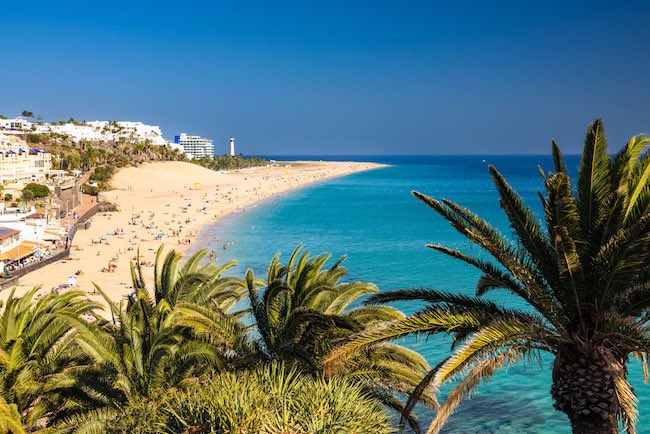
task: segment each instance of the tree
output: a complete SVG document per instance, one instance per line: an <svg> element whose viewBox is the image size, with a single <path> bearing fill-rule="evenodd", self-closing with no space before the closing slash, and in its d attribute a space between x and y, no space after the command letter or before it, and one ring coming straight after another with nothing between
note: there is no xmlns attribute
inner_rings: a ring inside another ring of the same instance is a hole
<svg viewBox="0 0 650 434"><path fill-rule="evenodd" d="M97 163L99 154L95 148L91 145L87 145L84 150L80 154L80 161L83 171L87 171ZM112 174L112 167L111 169L111 176Z"/></svg>
<svg viewBox="0 0 650 434"><path fill-rule="evenodd" d="M94 362L93 368L79 373L76 382L82 390L89 391L93 399L89 401L86 414L76 415L62 421L62 426L77 429L90 425L103 426L128 400L150 397L159 390L177 386L194 375L223 368L228 362L233 348L225 345L226 337L222 337L218 344L192 329L193 324L201 321L192 314L197 311L228 315L223 311L243 297L244 285L239 279L220 277L223 272L235 264L230 263L218 268L213 262L200 267L200 263L206 254L204 250L195 252L181 268L179 264L181 257L173 250L163 258L161 245L156 256L153 294L149 291L138 261L131 268L134 292L125 303L116 304L100 288L96 287L110 309L112 320L85 321L73 318L68 320L77 333L76 340ZM244 335L246 328L231 318L229 324L235 335Z"/></svg>
<svg viewBox="0 0 650 434"><path fill-rule="evenodd" d="M251 305L251 310L259 337L255 344L258 350L258 357L267 362L284 362L314 375L341 376L358 381L369 396L376 398L386 405L401 412L405 406L395 395L409 395L417 386L421 377L429 368L425 360L418 354L401 346L389 344L379 344L367 348L353 357L326 366L322 363L338 341L354 333L388 321L401 319L405 316L397 309L385 306L351 306L358 303L360 297L378 292L375 285L363 282L340 282L348 272L342 265L346 257L340 258L330 269L323 268L332 255L311 256L297 247L285 266L279 262L280 254L276 255L270 263L266 282L257 281L250 269L246 277ZM431 408L437 405L430 389L426 389L420 399ZM415 430L419 430L415 417L407 411L407 420Z"/></svg>
<svg viewBox="0 0 650 434"><path fill-rule="evenodd" d="M79 370L84 368L86 361L79 347L75 345L75 332L69 328L67 319L86 314L92 315L92 311L97 305L85 301L85 294L79 291L70 291L60 295L48 294L36 300L37 286L22 297L14 297L14 290L10 293L5 306L0 315L0 432L25 432L11 426L17 423L28 428L34 427L40 419L52 420L61 415L74 413L79 395L73 392L69 387L69 381Z"/></svg>
<svg viewBox="0 0 650 434"><path fill-rule="evenodd" d="M47 186L35 183L29 183L23 188L22 193L22 200L31 200L37 198L43 198L49 196L51 192Z"/></svg>
<svg viewBox="0 0 650 434"><path fill-rule="evenodd" d="M21 114L23 117L28 118L34 118L34 116L33 112L25 110L23 110Z"/></svg>
<svg viewBox="0 0 650 434"><path fill-rule="evenodd" d="M544 175L544 222L540 221L494 167L490 171L515 237L514 243L476 214L448 200L437 200L418 192L413 194L443 217L460 233L493 257L491 261L437 244L427 246L478 268L483 274L478 282L476 297L469 297L428 289L389 292L372 296L371 303L384 303L399 300L420 300L429 303L427 308L409 317L359 334L331 358L345 357L367 346L413 333L448 333L454 336L453 353L426 376L422 383L432 382L435 388L456 377L461 380L450 393L429 429L429 433L437 433L446 419L464 398L501 368L542 351L548 352L554 357L551 393L555 408L568 416L574 433L616 433L620 421L628 433L636 433L636 396L627 379L626 365L630 356L640 356L645 364L650 345L648 330L650 295L650 154L646 152L650 139L645 136L634 136L616 156L609 156L602 121L598 119L588 127L576 188L572 187L566 166L557 144L552 144L554 171ZM524 301L530 309L508 308L481 298L495 289L505 290Z"/></svg>

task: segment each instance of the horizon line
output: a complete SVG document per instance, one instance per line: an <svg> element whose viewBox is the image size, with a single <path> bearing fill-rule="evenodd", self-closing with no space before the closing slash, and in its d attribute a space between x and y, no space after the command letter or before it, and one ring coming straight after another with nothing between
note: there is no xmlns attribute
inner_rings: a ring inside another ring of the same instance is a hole
<svg viewBox="0 0 650 434"><path fill-rule="evenodd" d="M363 153L355 154L300 154L282 153L284 154L242 154L246 157L423 157L446 156L466 156L470 157L493 156L547 156L552 157L551 153L532 153L528 154L522 153L461 153L455 154L451 153L417 154L365 154ZM580 153L565 153L564 156L580 156ZM215 154L215 156L219 156L222 154Z"/></svg>

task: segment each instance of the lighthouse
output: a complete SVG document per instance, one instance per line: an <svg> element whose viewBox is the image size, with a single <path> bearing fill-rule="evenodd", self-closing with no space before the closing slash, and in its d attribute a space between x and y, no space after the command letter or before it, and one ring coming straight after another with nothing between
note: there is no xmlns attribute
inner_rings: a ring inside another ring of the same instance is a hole
<svg viewBox="0 0 650 434"><path fill-rule="evenodd" d="M235 156L235 141L234 137L230 137L230 156Z"/></svg>

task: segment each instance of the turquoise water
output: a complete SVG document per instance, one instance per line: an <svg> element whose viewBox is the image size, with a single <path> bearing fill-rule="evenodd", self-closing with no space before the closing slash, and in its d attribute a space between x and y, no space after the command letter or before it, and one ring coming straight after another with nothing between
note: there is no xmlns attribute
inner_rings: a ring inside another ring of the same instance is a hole
<svg viewBox="0 0 650 434"><path fill-rule="evenodd" d="M550 158L542 156L441 156L437 157L377 157L368 160L389 163L390 167L339 178L307 187L267 201L240 214L229 216L202 231L197 246L212 248L217 252L220 262L236 258L240 265L235 272L241 274L249 267L263 278L270 258L278 251L283 252L285 260L298 243L313 253L332 252L335 258L346 254L350 279L371 281L384 290L424 286L473 295L479 273L470 267L424 247L425 243L434 242L471 252L472 247L429 208L411 196L410 190L418 190L437 198L448 198L473 210L509 234L509 229L487 171L487 164L494 164L537 213L542 211L537 193L543 186L537 167L551 168ZM446 433L570 433L565 415L554 411L549 394L550 372L548 358L541 369L539 363L516 366L498 375L460 408L446 426ZM449 353L449 340L437 336L432 338L406 339L405 344L420 352L433 366ZM640 399L639 433L650 433L650 386L643 385L639 365L630 366L630 374ZM495 293L493 298L514 306L520 304L504 293ZM399 305L406 313L412 313L422 306L416 302ZM419 409L420 418L427 421L433 416L424 409ZM220 246L229 239L237 242L225 251ZM577 168L577 157L569 157L568 165ZM218 235L219 243L213 240Z"/></svg>

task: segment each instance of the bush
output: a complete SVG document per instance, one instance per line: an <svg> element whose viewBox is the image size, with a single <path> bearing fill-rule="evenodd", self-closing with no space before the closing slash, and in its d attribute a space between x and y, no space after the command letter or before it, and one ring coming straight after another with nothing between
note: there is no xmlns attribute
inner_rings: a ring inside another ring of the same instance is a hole
<svg viewBox="0 0 650 434"><path fill-rule="evenodd" d="M41 198L46 197L50 195L50 191L47 186L35 183L29 183L23 188L22 193L22 200L31 200L37 198Z"/></svg>
<svg viewBox="0 0 650 434"><path fill-rule="evenodd" d="M41 142L42 138L40 134L29 134L27 137L29 142L35 144L37 144Z"/></svg>
<svg viewBox="0 0 650 434"><path fill-rule="evenodd" d="M96 196L98 195L100 191L100 187L91 186L87 184L84 184L82 188L83 193L90 194L88 195Z"/></svg>
<svg viewBox="0 0 650 434"><path fill-rule="evenodd" d="M112 178L115 168L111 165L107 165L105 166L100 166L96 168L90 177L90 179L95 181L102 182L108 182Z"/></svg>
<svg viewBox="0 0 650 434"><path fill-rule="evenodd" d="M264 158L252 157L244 157L243 155L233 156L227 154L222 156L206 157L191 160L192 163L214 170L234 170L253 167L264 166L270 163L270 161Z"/></svg>
<svg viewBox="0 0 650 434"><path fill-rule="evenodd" d="M13 199L13 195L9 193L8 193L4 195L4 200L7 201L11 201Z"/></svg>
<svg viewBox="0 0 650 434"><path fill-rule="evenodd" d="M151 399L133 401L110 422L107 429L107 433L254 433L269 434L283 432L302 434L318 432L327 433L376 433L381 434L394 432L389 419L379 402L367 397L359 386L343 378L315 378L286 368L282 365L271 365L251 371L235 373L225 372L211 378L201 379L187 386L186 390L172 390Z"/></svg>

